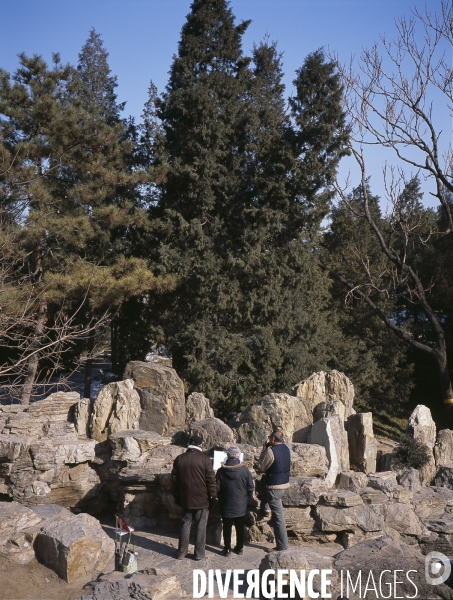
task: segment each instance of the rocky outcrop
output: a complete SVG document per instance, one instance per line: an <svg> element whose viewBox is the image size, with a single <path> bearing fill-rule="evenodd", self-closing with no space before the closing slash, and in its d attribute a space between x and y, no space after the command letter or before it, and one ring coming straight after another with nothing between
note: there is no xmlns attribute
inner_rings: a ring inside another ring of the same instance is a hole
<svg viewBox="0 0 453 600"><path fill-rule="evenodd" d="M309 443L323 446L326 452L329 468L325 478L326 486L333 487L336 481L338 473L341 471L341 439L334 435L339 431L335 431L335 427L338 423L338 416L321 419L313 424L309 437ZM337 450L340 445L340 452Z"/></svg>
<svg viewBox="0 0 453 600"><path fill-rule="evenodd" d="M75 392L56 392L41 400L32 403L28 408L28 414L32 417L46 422L50 421L54 422L59 421L73 421L74 408L80 398L79 394Z"/></svg>
<svg viewBox="0 0 453 600"><path fill-rule="evenodd" d="M139 425L141 410L139 393L134 389L134 383L132 379L128 379L118 382L113 382L104 386L94 402L91 413L89 429L91 437L99 442L107 440L109 435L119 431L133 429L139 429Z"/></svg>
<svg viewBox="0 0 453 600"><path fill-rule="evenodd" d="M354 388L352 382L342 373L332 369L332 371L313 373L310 377L294 386L291 391L292 395L302 398L308 402L312 413L318 405L323 405L317 410L327 411L327 414L338 414L341 420L345 421L350 415L355 413L353 408L354 394Z"/></svg>
<svg viewBox="0 0 453 600"><path fill-rule="evenodd" d="M154 431L162 435L169 435L184 430L186 419L186 410L183 384L174 369L157 363L149 363L137 361L132 361L126 366L124 377L133 379L135 388L139 393L142 411L140 417L140 429Z"/></svg>
<svg viewBox="0 0 453 600"><path fill-rule="evenodd" d="M352 467L367 474L376 472L377 443L373 431L373 426L372 413L361 413L350 415L347 420L348 427L347 436L348 436L350 461Z"/></svg>
<svg viewBox="0 0 453 600"><path fill-rule="evenodd" d="M185 429L188 430L193 422L213 418L214 416L214 412L210 405L209 400L201 393L194 392L188 397L186 403L186 425Z"/></svg>
<svg viewBox="0 0 453 600"><path fill-rule="evenodd" d="M166 438L153 431L133 430L126 430L110 435L109 439L112 450L112 459L118 461L126 461L135 462L140 460L144 462L153 449L162 446L168 446L171 442L170 438Z"/></svg>
<svg viewBox="0 0 453 600"><path fill-rule="evenodd" d="M190 435L196 435L202 438L204 443L204 448L208 450L214 447L219 446L229 445L233 443L235 439L233 430L220 420L214 417L211 418L193 422L190 427Z"/></svg>
<svg viewBox="0 0 453 600"><path fill-rule="evenodd" d="M63 579L68 582L93 580L107 565L114 554L114 542L104 532L96 519L86 514L81 514L70 516L44 526L37 536L35 544L36 554L40 561L53 570Z"/></svg>
<svg viewBox="0 0 453 600"><path fill-rule="evenodd" d="M290 473L292 477L319 477L324 478L328 471L328 462L325 447L318 445L310 444L288 443L291 454L291 469Z"/></svg>
<svg viewBox="0 0 453 600"><path fill-rule="evenodd" d="M90 399L86 398L81 398L77 403L74 408L74 419L75 429L78 435L85 437L89 437L90 433L90 420L92 407L92 403Z"/></svg>
<svg viewBox="0 0 453 600"><path fill-rule="evenodd" d="M261 399L260 403L247 408L236 417L234 426L237 431L237 435L239 443L246 443L260 448L274 429L282 429L286 441L300 442L306 442L313 420L311 407L307 401L285 394L269 394Z"/></svg>
<svg viewBox="0 0 453 600"><path fill-rule="evenodd" d="M430 485L436 473L436 466L433 451L436 440L436 427L431 415L431 411L425 405L418 405L414 410L408 420L408 431L414 439L426 445L430 452L430 459L428 463L420 469L420 478L423 483Z"/></svg>

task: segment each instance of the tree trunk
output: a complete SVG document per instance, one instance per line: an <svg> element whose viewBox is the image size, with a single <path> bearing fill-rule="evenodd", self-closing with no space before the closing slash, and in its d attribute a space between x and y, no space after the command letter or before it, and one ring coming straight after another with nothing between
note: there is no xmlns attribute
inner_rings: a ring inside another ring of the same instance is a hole
<svg viewBox="0 0 453 600"><path fill-rule="evenodd" d="M95 331L96 330L92 329L89 334L88 343L88 351L86 364L85 369L84 393L84 397L89 399L91 391L92 372L93 360L93 353L95 341Z"/></svg>
<svg viewBox="0 0 453 600"><path fill-rule="evenodd" d="M31 355L27 361L26 374L24 378L20 399L20 404L27 405L30 403L30 399L38 368L39 357L39 353L37 350L39 349L44 332L47 319L47 306L45 303L41 303L39 309L32 343L30 347Z"/></svg>
<svg viewBox="0 0 453 600"><path fill-rule="evenodd" d="M453 428L453 388L448 367L446 348L444 351L440 348L435 354L439 371L442 399L444 403L445 410L448 421L448 427Z"/></svg>

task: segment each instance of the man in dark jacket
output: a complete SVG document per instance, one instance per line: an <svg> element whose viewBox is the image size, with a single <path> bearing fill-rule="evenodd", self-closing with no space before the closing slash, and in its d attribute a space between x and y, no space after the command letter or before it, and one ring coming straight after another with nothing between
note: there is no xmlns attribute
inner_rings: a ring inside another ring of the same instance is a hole
<svg viewBox="0 0 453 600"><path fill-rule="evenodd" d="M233 551L239 555L243 555L244 535L244 523L247 507L247 503L248 497L253 495L254 486L252 477L250 471L240 460L240 449L236 446L231 446L227 452L227 460L222 465L217 472L217 490L223 523L224 548L223 553L224 556L229 556L231 549L231 541L232 527L234 523L236 534L236 545Z"/></svg>
<svg viewBox="0 0 453 600"><path fill-rule="evenodd" d="M192 521L194 521L196 530L195 555L195 560L201 560L205 557L206 528L210 503L212 499L216 498L216 487L215 476L210 457L203 453L201 447L204 441L198 436L192 436L189 441L189 445L186 452L175 459L172 472L173 486L175 500L182 508L183 514L178 549L176 558L182 559L187 555Z"/></svg>
<svg viewBox="0 0 453 600"><path fill-rule="evenodd" d="M274 431L269 437L269 447L263 449L258 464L257 471L265 473L265 481L267 497L272 516L270 524L273 526L276 543L276 550L288 550L288 541L284 516L282 501L284 495L289 486L290 464L290 450L283 442L283 437L281 432Z"/></svg>

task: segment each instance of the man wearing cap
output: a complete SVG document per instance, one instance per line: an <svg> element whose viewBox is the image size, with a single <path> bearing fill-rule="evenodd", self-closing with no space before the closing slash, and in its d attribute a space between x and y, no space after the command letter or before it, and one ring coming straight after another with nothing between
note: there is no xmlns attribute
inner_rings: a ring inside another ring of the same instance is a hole
<svg viewBox="0 0 453 600"><path fill-rule="evenodd" d="M176 559L183 559L188 551L190 532L192 520L195 524L196 533L195 552L195 560L201 560L205 557L206 528L210 503L217 496L215 476L210 457L203 453L201 447L204 441L198 436L191 436L186 452L175 459L172 472L173 488L175 500L182 508L183 513L177 554Z"/></svg>
<svg viewBox="0 0 453 600"><path fill-rule="evenodd" d="M289 486L290 462L290 450L283 442L283 434L279 431L274 431L269 437L269 447L263 448L258 465L257 470L264 473L267 498L272 516L270 523L273 526L276 543L276 550L284 550L288 549L288 541L282 503L282 499Z"/></svg>
<svg viewBox="0 0 453 600"><path fill-rule="evenodd" d="M241 455L241 451L237 446L233 445L227 451L227 459L218 470L216 476L219 505L223 522L223 529L224 545L223 556L229 556L231 552L231 541L232 527L234 523L236 534L236 545L233 551L239 555L243 555L244 535L245 517L247 509L248 497L252 497L254 488L253 480L249 470L240 459Z"/></svg>

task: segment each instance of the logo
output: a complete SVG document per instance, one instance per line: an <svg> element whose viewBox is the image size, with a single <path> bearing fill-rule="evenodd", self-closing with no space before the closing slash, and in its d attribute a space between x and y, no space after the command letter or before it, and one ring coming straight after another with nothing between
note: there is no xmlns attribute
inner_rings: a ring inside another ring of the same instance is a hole
<svg viewBox="0 0 453 600"><path fill-rule="evenodd" d="M425 577L428 584L433 585L438 585L445 582L449 578L451 571L451 564L449 558L442 553L433 551L426 555L425 560Z"/></svg>

